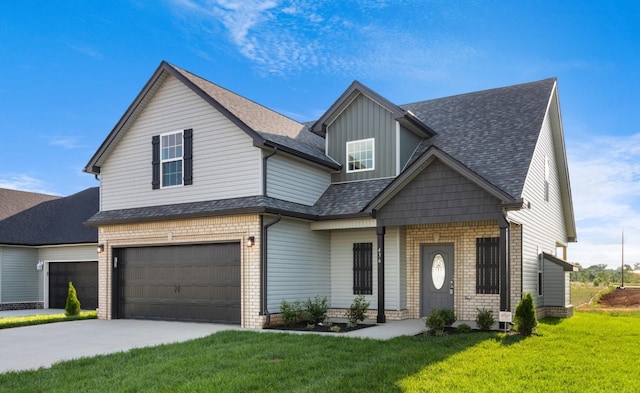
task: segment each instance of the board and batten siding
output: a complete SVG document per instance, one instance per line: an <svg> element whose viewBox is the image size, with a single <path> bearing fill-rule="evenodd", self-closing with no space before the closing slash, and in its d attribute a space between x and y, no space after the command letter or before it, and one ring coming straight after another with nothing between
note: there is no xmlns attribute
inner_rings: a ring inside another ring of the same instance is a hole
<svg viewBox="0 0 640 393"><path fill-rule="evenodd" d="M267 287L268 295L268 308L271 313L277 313L282 300L293 301L298 300L305 301L308 297L314 300L315 296L326 297L330 305L331 298L330 233L323 231L310 231L309 222L299 220L283 219L268 229L268 283Z"/></svg>
<svg viewBox="0 0 640 393"><path fill-rule="evenodd" d="M270 157L267 161L267 196L276 198L309 206L312 206L326 190L330 184L331 176L328 171L289 157L280 153Z"/></svg>
<svg viewBox="0 0 640 393"><path fill-rule="evenodd" d="M33 248L9 247L2 247L1 274L2 278L0 300L3 303L20 302L30 302L43 301L43 288L42 284L43 276L43 270L37 270L36 265L38 261L38 250Z"/></svg>
<svg viewBox="0 0 640 393"><path fill-rule="evenodd" d="M550 261L544 261L543 282L544 306L553 306L562 307L567 305L567 300L565 300L565 275L568 275L562 267Z"/></svg>
<svg viewBox="0 0 640 393"><path fill-rule="evenodd" d="M523 199L530 203L532 207L510 212L509 217L522 224L522 291L531 293L538 307L544 306L544 291L542 297L538 297L538 266L539 258L538 251L555 254L557 243L566 244L568 240L560 191L560 186L555 149L553 142L550 116L548 112L544 119L541 130L523 190ZM545 156L550 160L549 201L545 201L544 192L545 172Z"/></svg>
<svg viewBox="0 0 640 393"><path fill-rule="evenodd" d="M261 159L261 150L253 146L252 139L228 119L174 77L169 75L124 136L101 168L101 207L102 211L223 199L258 195L262 194ZM193 128L193 185L152 190L152 136L182 130Z"/></svg>
<svg viewBox="0 0 640 393"><path fill-rule="evenodd" d="M371 242L374 250L373 279L373 288L372 295L365 295L366 300L371 303L370 308L377 309L377 295L378 291L377 280L378 270L376 260L377 241L376 228L371 229L343 230L335 230L331 232L331 308L348 308L356 296L353 292L353 244ZM401 287L403 280L402 270L407 268L400 266L406 262L400 259L400 249L405 247L403 243L404 239L399 228L386 228L385 243L385 308L389 310L400 310L406 308L406 285Z"/></svg>
<svg viewBox="0 0 640 393"><path fill-rule="evenodd" d="M68 246L48 247L38 248L38 259L45 261L98 261L97 245L72 245Z"/></svg>
<svg viewBox="0 0 640 393"><path fill-rule="evenodd" d="M400 140L399 150L400 152L399 156L400 162L400 171L402 171L420 143L422 139L414 133L402 126L399 127L400 136L399 140Z"/></svg>
<svg viewBox="0 0 640 393"><path fill-rule="evenodd" d="M372 100L360 93L338 117L327 126L327 154L343 166L340 172L332 174L332 182L339 182L370 179L392 177L396 175L396 123L391 113ZM375 138L374 166L375 170L351 173L347 173L346 152L346 143L350 141L363 140L363 139Z"/></svg>

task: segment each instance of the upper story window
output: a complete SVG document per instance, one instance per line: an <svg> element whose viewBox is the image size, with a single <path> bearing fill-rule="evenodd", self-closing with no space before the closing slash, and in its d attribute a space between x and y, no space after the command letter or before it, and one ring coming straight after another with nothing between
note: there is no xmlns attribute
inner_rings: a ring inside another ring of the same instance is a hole
<svg viewBox="0 0 640 393"><path fill-rule="evenodd" d="M366 139L347 142L346 147L347 173L375 170L375 141L374 137L369 139Z"/></svg>
<svg viewBox="0 0 640 393"><path fill-rule="evenodd" d="M547 203L549 200L549 195L550 173L550 161L548 156L545 156L544 167L544 198Z"/></svg>
<svg viewBox="0 0 640 393"><path fill-rule="evenodd" d="M152 189L157 189L182 185L193 185L193 129L184 129L186 130L152 136Z"/></svg>
<svg viewBox="0 0 640 393"><path fill-rule="evenodd" d="M167 187L179 185L182 185L183 161L183 131L174 133L161 135L161 171L162 187Z"/></svg>

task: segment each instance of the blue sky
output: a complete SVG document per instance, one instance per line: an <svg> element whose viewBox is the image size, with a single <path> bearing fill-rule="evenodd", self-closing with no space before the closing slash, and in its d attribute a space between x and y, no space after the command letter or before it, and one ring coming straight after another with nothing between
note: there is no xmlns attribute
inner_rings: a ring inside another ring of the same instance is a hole
<svg viewBox="0 0 640 393"><path fill-rule="evenodd" d="M145 1L141 0L81 1L0 1L0 187L65 195L99 184L92 177L81 170L163 59L298 120L315 120L355 78L397 104L554 77L558 79L579 243L569 245L569 259L587 266L603 262L618 267L621 259L620 234L625 231L625 262L640 264L640 1L408 1L209 0Z"/></svg>

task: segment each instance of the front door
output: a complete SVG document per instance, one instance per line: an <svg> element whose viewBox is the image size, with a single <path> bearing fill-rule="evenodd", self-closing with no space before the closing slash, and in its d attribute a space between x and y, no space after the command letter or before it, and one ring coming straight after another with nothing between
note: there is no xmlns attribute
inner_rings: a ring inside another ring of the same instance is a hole
<svg viewBox="0 0 640 393"><path fill-rule="evenodd" d="M421 317L428 316L433 309L447 309L454 310L454 244L428 244L422 245L421 252Z"/></svg>

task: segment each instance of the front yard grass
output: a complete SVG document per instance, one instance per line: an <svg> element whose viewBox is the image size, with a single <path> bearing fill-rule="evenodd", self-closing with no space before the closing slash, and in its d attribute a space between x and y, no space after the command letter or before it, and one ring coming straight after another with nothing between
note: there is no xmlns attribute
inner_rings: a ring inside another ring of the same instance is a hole
<svg viewBox="0 0 640 393"><path fill-rule="evenodd" d="M227 331L185 343L138 349L123 353L59 363L48 369L0 374L0 390L14 392L67 391L118 392L156 391L169 392L334 392L494 392L498 391L521 392L636 392L638 387L637 360L640 356L640 312L615 314L578 312L568 320L552 319L542 320L538 330L540 335L527 338L499 333L481 333L434 337L403 337L387 341L364 340L341 337L241 331Z"/></svg>
<svg viewBox="0 0 640 393"><path fill-rule="evenodd" d="M57 314L47 314L26 316L14 317L6 317L0 318L0 329L12 328L17 327L35 325L49 323L69 321L89 319L97 319L97 311L88 311L86 312L82 312L76 316L67 316L63 313Z"/></svg>

